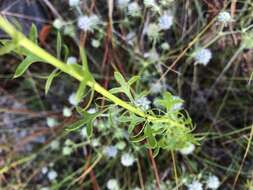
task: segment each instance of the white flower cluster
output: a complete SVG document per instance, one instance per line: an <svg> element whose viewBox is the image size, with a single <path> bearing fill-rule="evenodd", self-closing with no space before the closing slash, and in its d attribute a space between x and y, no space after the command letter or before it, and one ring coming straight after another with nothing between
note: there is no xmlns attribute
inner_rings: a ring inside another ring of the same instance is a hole
<svg viewBox="0 0 253 190"><path fill-rule="evenodd" d="M116 147L114 146L106 146L104 150L105 155L109 158L115 158L117 155L118 151Z"/></svg>
<svg viewBox="0 0 253 190"><path fill-rule="evenodd" d="M166 30L170 29L173 23L173 17L170 12L171 11L164 11L166 12L162 15L161 16L159 19L159 26L161 30Z"/></svg>
<svg viewBox="0 0 253 190"><path fill-rule="evenodd" d="M128 6L128 15L132 16L133 17L137 17L141 15L141 9L138 3L136 2L131 2L133 3L129 3Z"/></svg>
<svg viewBox="0 0 253 190"><path fill-rule="evenodd" d="M76 106L80 103L79 102L76 97L76 93L72 93L69 97L68 100L71 105Z"/></svg>
<svg viewBox="0 0 253 190"><path fill-rule="evenodd" d="M220 181L218 177L213 175L211 177L210 175L206 182L207 186L207 188L215 190L219 188L220 185Z"/></svg>
<svg viewBox="0 0 253 190"><path fill-rule="evenodd" d="M138 107L139 107L143 110L145 111L149 109L150 107L151 102L146 98L148 97L143 97L136 99L134 102L134 104Z"/></svg>
<svg viewBox="0 0 253 190"><path fill-rule="evenodd" d="M135 159L133 155L129 153L124 153L123 155L122 153L121 160L121 164L126 167L128 167L132 166L135 161Z"/></svg>
<svg viewBox="0 0 253 190"><path fill-rule="evenodd" d="M107 189L112 190L119 190L120 189L119 186L118 181L115 179L110 179L108 180L106 185Z"/></svg>
<svg viewBox="0 0 253 190"><path fill-rule="evenodd" d="M188 190L203 190L203 184L196 180L195 179L192 183L187 185L188 186Z"/></svg>
<svg viewBox="0 0 253 190"><path fill-rule="evenodd" d="M69 0L69 6L74 7L78 6L80 2L80 0Z"/></svg>
<svg viewBox="0 0 253 190"><path fill-rule="evenodd" d="M62 113L64 117L70 117L72 114L72 112L70 108L66 107L64 107Z"/></svg>
<svg viewBox="0 0 253 190"><path fill-rule="evenodd" d="M71 57L68 57L66 62L68 62L66 63L70 65L71 64L76 64L77 62L77 58L73 56L69 56Z"/></svg>
<svg viewBox="0 0 253 190"><path fill-rule="evenodd" d="M213 175L209 176L207 180L201 183L199 180L193 180L190 184L186 184L186 185L188 188L188 190L203 190L204 188L204 183L206 188L204 189L209 189L216 190L220 187L221 184L219 178L216 176Z"/></svg>
<svg viewBox="0 0 253 190"><path fill-rule="evenodd" d="M181 154L186 155L192 154L195 149L195 145L191 143L188 143L187 146L186 146L183 148L179 150Z"/></svg>
<svg viewBox="0 0 253 190"><path fill-rule="evenodd" d="M100 23L100 21L97 15L93 15L89 16L85 15L84 16L80 16L78 19L78 27L84 31L87 32L93 32L96 27L97 29L97 27Z"/></svg>
<svg viewBox="0 0 253 190"><path fill-rule="evenodd" d="M208 64L212 57L212 53L209 49L205 48L202 48L198 50L194 53L194 57L197 64L201 64L205 66Z"/></svg>
<svg viewBox="0 0 253 190"><path fill-rule="evenodd" d="M47 173L47 176L50 181L54 181L57 177L58 175L56 171L52 169L51 169L49 172L47 167L43 167L41 171L42 173L42 174L46 175Z"/></svg>
<svg viewBox="0 0 253 190"><path fill-rule="evenodd" d="M123 9L127 8L130 1L131 0L118 0L117 3L117 5L119 9Z"/></svg>
<svg viewBox="0 0 253 190"><path fill-rule="evenodd" d="M223 11L219 13L217 17L217 20L222 23L227 24L228 24L228 23L233 21L232 17L229 12L225 11Z"/></svg>
<svg viewBox="0 0 253 190"><path fill-rule="evenodd" d="M55 119L51 117L48 117L47 119L47 123L48 127L52 128L58 125L58 121Z"/></svg>

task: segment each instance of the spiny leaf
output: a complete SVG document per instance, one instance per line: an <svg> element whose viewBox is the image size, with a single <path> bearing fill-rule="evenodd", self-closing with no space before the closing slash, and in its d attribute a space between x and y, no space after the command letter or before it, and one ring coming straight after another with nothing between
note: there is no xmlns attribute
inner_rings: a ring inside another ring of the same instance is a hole
<svg viewBox="0 0 253 190"><path fill-rule="evenodd" d="M30 65L36 62L41 61L39 58L32 56L27 56L18 66L14 75L14 78L20 77L28 68Z"/></svg>

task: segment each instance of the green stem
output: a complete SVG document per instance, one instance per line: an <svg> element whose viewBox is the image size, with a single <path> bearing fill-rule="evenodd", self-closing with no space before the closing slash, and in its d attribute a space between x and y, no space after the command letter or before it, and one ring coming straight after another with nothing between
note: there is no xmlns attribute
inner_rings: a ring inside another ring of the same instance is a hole
<svg viewBox="0 0 253 190"><path fill-rule="evenodd" d="M74 70L70 66L59 60L34 43L24 36L21 32L17 31L13 25L0 15L0 26L6 33L10 35L10 37L17 40L18 45L22 46L28 50L33 54L45 61L46 63L50 64L80 81L84 81L84 77L79 73ZM105 89L95 81L90 81L86 84L105 97L109 99L116 104L128 110L129 111L138 115L145 118L150 121L155 122L164 122L169 123L176 126L180 126L182 125L170 119L166 118L160 118L149 115L148 115L139 109L124 101L115 96Z"/></svg>

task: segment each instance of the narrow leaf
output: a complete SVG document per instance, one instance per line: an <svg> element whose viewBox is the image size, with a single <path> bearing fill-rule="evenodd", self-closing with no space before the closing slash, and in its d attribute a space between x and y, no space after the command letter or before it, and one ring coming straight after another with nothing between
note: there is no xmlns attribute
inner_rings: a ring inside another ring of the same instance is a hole
<svg viewBox="0 0 253 190"><path fill-rule="evenodd" d="M32 41L37 44L38 43L37 38L38 40L38 32L36 27L33 23L32 25L29 32L29 39Z"/></svg>
<svg viewBox="0 0 253 190"><path fill-rule="evenodd" d="M58 69L55 69L48 77L47 82L46 80L45 90L45 94L48 94L48 92L51 86L53 79L59 75L61 73L56 71L58 71Z"/></svg>
<svg viewBox="0 0 253 190"><path fill-rule="evenodd" d="M31 56L27 56L18 66L14 75L14 78L20 77L28 68L29 66L35 62L41 61L39 60L41 59Z"/></svg>
<svg viewBox="0 0 253 190"><path fill-rule="evenodd" d="M130 86L140 79L140 76L133 76L128 82L129 86Z"/></svg>
<svg viewBox="0 0 253 190"><path fill-rule="evenodd" d="M57 35L57 58L60 59L61 57L62 42L62 40L60 32L58 32Z"/></svg>

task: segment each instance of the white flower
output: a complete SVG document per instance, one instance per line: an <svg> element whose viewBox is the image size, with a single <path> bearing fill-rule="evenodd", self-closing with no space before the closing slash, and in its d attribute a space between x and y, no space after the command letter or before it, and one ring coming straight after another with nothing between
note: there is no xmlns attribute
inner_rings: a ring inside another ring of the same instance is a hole
<svg viewBox="0 0 253 190"><path fill-rule="evenodd" d="M139 107L143 110L145 111L149 109L150 107L151 102L146 98L148 97L143 97L136 99L134 102L134 104L138 107Z"/></svg>
<svg viewBox="0 0 253 190"><path fill-rule="evenodd" d="M118 152L117 148L114 146L107 146L106 148L105 146L104 152L106 156L110 158L110 157L115 158Z"/></svg>
<svg viewBox="0 0 253 190"><path fill-rule="evenodd" d="M144 53L144 57L147 58L149 59L147 60L151 63L154 63L159 61L160 60L160 56L154 48L151 50L149 51L151 52Z"/></svg>
<svg viewBox="0 0 253 190"><path fill-rule="evenodd" d="M169 50L170 49L170 45L166 42L165 42L161 44L161 48L164 50Z"/></svg>
<svg viewBox="0 0 253 190"><path fill-rule="evenodd" d="M91 45L95 48L98 48L100 45L100 41L95 39L92 39Z"/></svg>
<svg viewBox="0 0 253 190"><path fill-rule="evenodd" d="M182 109L183 104L183 100L178 96L172 96L172 99L177 102L173 104L172 111L176 111Z"/></svg>
<svg viewBox="0 0 253 190"><path fill-rule="evenodd" d="M76 97L76 93L72 93L69 97L68 99L69 103L75 106L76 106L80 103L79 102Z"/></svg>
<svg viewBox="0 0 253 190"><path fill-rule="evenodd" d="M131 16L135 17L140 15L140 10L141 10L139 5L137 4L139 3L133 2L129 4L128 5L128 14Z"/></svg>
<svg viewBox="0 0 253 190"><path fill-rule="evenodd" d="M223 11L219 13L217 17L218 21L223 23L226 24L233 21L233 20L229 12L225 11Z"/></svg>
<svg viewBox="0 0 253 190"><path fill-rule="evenodd" d="M87 136L87 131L86 127L84 127L82 128L80 133L83 138L87 138L88 134Z"/></svg>
<svg viewBox="0 0 253 190"><path fill-rule="evenodd" d="M153 38L158 38L159 37L159 33L160 29L158 25L154 23L152 23L148 25L147 29L145 29L148 36L148 37Z"/></svg>
<svg viewBox="0 0 253 190"><path fill-rule="evenodd" d="M156 4L155 0L144 0L143 2L146 7L151 7L156 6Z"/></svg>
<svg viewBox="0 0 253 190"><path fill-rule="evenodd" d="M55 140L51 142L50 145L50 146L52 150L56 150L59 149L60 145L60 142L57 140Z"/></svg>
<svg viewBox="0 0 253 190"><path fill-rule="evenodd" d="M56 29L60 30L66 23L61 19L55 19L53 23L53 25Z"/></svg>
<svg viewBox="0 0 253 190"><path fill-rule="evenodd" d="M69 6L74 7L79 5L80 1L81 0L69 0Z"/></svg>
<svg viewBox="0 0 253 190"><path fill-rule="evenodd" d="M100 142L99 139L94 139L91 141L91 145L94 147L96 147L100 146Z"/></svg>
<svg viewBox="0 0 253 190"><path fill-rule="evenodd" d="M212 57L212 53L209 49L203 48L198 50L197 50L194 55L195 59L198 65L199 64L203 64L205 66L208 64Z"/></svg>
<svg viewBox="0 0 253 190"><path fill-rule="evenodd" d="M51 117L48 117L47 120L47 125L51 128L57 126L58 124L57 120Z"/></svg>
<svg viewBox="0 0 253 190"><path fill-rule="evenodd" d="M63 116L66 117L70 117L72 114L72 112L70 108L66 107L64 107L63 110Z"/></svg>
<svg viewBox="0 0 253 190"><path fill-rule="evenodd" d="M188 186L188 190L203 190L203 184L198 181L194 181L190 184L186 186Z"/></svg>
<svg viewBox="0 0 253 190"><path fill-rule="evenodd" d="M69 56L71 57L68 57L66 62L68 63L66 64L76 64L77 62L77 58L73 56Z"/></svg>
<svg viewBox="0 0 253 190"><path fill-rule="evenodd" d="M135 160L134 156L132 154L128 153L124 153L121 157L121 163L122 165L127 167L132 166Z"/></svg>
<svg viewBox="0 0 253 190"><path fill-rule="evenodd" d="M86 111L90 114L95 114L97 112L96 109L97 108L91 108Z"/></svg>
<svg viewBox="0 0 253 190"><path fill-rule="evenodd" d="M58 175L56 171L55 170L51 170L48 174L49 175L47 175L49 180L52 181L56 179Z"/></svg>
<svg viewBox="0 0 253 190"><path fill-rule="evenodd" d="M184 155L188 155L192 153L193 153L193 152L195 149L195 145L191 143L188 143L186 147L182 148L178 151L182 152L180 153Z"/></svg>
<svg viewBox="0 0 253 190"><path fill-rule="evenodd" d="M44 187L40 188L40 190L50 190L50 188L48 187Z"/></svg>
<svg viewBox="0 0 253 190"><path fill-rule="evenodd" d="M116 144L117 149L122 150L124 150L126 146L126 143L123 141L121 141Z"/></svg>
<svg viewBox="0 0 253 190"><path fill-rule="evenodd" d="M219 188L220 184L219 178L216 176L209 176L209 179L208 177L206 184L207 182L207 187L211 189L215 189L214 190Z"/></svg>
<svg viewBox="0 0 253 190"><path fill-rule="evenodd" d="M127 8L128 4L129 4L130 0L117 0L117 5L119 9L122 9Z"/></svg>
<svg viewBox="0 0 253 190"><path fill-rule="evenodd" d="M125 37L125 39L124 39L126 43L133 46L134 44L134 42L136 38L136 33L134 32L129 32Z"/></svg>
<svg viewBox="0 0 253 190"><path fill-rule="evenodd" d="M100 22L98 17L96 15L93 15L89 16L82 16L78 18L78 27L84 31L87 32L87 31L92 32L93 32L93 31L97 26Z"/></svg>
<svg viewBox="0 0 253 190"><path fill-rule="evenodd" d="M119 186L117 180L115 179L111 179L107 181L106 187L110 190L119 190Z"/></svg>
<svg viewBox="0 0 253 190"><path fill-rule="evenodd" d="M48 172L48 168L47 167L43 167L41 171L44 175L45 174Z"/></svg>
<svg viewBox="0 0 253 190"><path fill-rule="evenodd" d="M156 81L158 82L153 82L149 84L150 88L151 95L152 94L158 94L166 90L167 89L166 85L162 82L160 81Z"/></svg>
<svg viewBox="0 0 253 190"><path fill-rule="evenodd" d="M62 149L62 154L65 155L70 155L72 152L73 151L71 147L67 146L64 146L63 151Z"/></svg>
<svg viewBox="0 0 253 190"><path fill-rule="evenodd" d="M165 12L159 19L159 26L161 30L166 30L170 29L173 23L173 17L170 13L169 11Z"/></svg>

